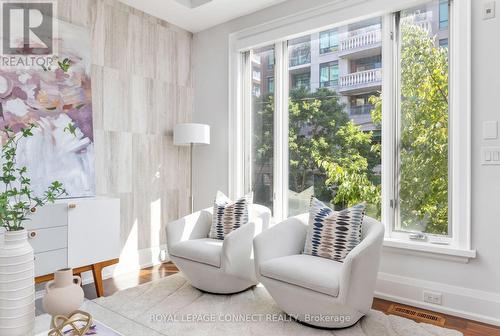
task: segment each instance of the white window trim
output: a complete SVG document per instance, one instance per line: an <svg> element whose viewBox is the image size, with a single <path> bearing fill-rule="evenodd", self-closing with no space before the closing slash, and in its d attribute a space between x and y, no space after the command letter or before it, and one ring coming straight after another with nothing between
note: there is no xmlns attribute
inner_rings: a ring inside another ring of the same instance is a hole
<svg viewBox="0 0 500 336"><path fill-rule="evenodd" d="M393 187L391 180L393 175L390 167L394 155L389 145L382 148L382 161L384 168L382 172L382 221L386 226L386 238L384 242L385 249L396 250L406 253L411 250L418 255L448 258L452 256L461 262L477 256L471 245L471 96L471 0L454 0L450 15L455 22L450 27L450 52L453 56L450 60L450 130L450 155L453 161L450 169L452 200L450 217L452 221L453 239L448 246L435 244L444 239L432 239L428 242L420 242L410 241L407 235L400 235L392 230L393 220L389 203L392 195L386 191ZM244 143L242 135L245 128L243 114L241 80L241 51L275 43L276 53L283 53L283 57L276 57L276 75L280 76L286 55L285 42L289 39L322 29L328 29L375 16L384 16L383 32L384 36L383 60L392 59L392 44L387 37L393 28L387 24L393 12L427 2L429 0L404 0L396 2L388 0L362 0L352 1L338 0L327 5L263 24L231 34L229 38L229 142L230 146L229 159L229 191L232 198L244 193ZM384 78L383 98L384 110L382 125L382 133L394 127L392 115L395 108L391 93L393 89L392 73L396 70L383 65ZM275 131L279 144L275 150L275 176L279 176L287 172L283 155L287 156L287 139L285 129L276 126L287 121L279 113L275 113ZM275 214L278 219L287 213L286 203L278 199L284 195L286 186L279 182L274 183L275 200L284 206ZM280 89L278 85L287 82L275 79L275 92L287 92L286 88ZM288 98L276 96L276 104L286 104Z"/></svg>

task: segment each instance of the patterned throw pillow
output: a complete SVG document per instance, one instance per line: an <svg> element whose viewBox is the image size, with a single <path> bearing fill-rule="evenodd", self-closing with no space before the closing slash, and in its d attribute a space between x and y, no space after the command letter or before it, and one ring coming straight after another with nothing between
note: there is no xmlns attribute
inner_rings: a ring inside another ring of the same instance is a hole
<svg viewBox="0 0 500 336"><path fill-rule="evenodd" d="M334 211L315 198L312 198L309 216L309 223L304 252L306 254L332 259L336 261L343 262L349 252L361 242L361 229L366 205L364 203L356 205L350 208L339 211Z"/></svg>
<svg viewBox="0 0 500 336"><path fill-rule="evenodd" d="M247 223L249 218L248 211L248 206L253 200L253 193L250 193L239 199L233 202L225 195L218 190L214 204L212 225L209 234L209 238L223 240L227 234Z"/></svg>

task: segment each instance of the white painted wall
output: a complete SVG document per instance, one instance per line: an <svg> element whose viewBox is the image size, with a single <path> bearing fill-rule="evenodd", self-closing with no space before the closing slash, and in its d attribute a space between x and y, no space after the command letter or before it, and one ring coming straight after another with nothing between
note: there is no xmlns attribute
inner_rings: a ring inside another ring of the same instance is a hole
<svg viewBox="0 0 500 336"><path fill-rule="evenodd" d="M498 36L500 29L500 18L483 21L481 15L484 0L472 0L472 197L472 247L478 251L478 257L467 264L405 254L395 250L384 249L381 265L381 275L378 287L379 295L422 306L421 299L422 287L444 292L443 307L448 312L500 325L500 236L500 166L480 166L480 146L500 146L500 140L482 140L482 123L486 120L500 120L500 106L497 102L500 92L500 40ZM195 149L195 207L200 208L210 205L217 190L228 192L228 45L230 33L331 2L331 0L290 0L284 3L203 31L194 35L194 51L195 105L194 120L212 125L212 145Z"/></svg>

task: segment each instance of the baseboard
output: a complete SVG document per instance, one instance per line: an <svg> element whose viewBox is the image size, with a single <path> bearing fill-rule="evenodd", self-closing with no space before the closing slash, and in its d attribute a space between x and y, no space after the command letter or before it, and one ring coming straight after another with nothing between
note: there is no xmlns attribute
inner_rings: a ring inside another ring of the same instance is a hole
<svg viewBox="0 0 500 336"><path fill-rule="evenodd" d="M446 314L494 325L500 326L500 293L488 292L480 290L472 289L412 278L399 276L386 273L379 273L375 296L378 298L401 303ZM423 290L428 290L434 292L442 293L443 297L443 304L439 305L428 303L423 301Z"/></svg>

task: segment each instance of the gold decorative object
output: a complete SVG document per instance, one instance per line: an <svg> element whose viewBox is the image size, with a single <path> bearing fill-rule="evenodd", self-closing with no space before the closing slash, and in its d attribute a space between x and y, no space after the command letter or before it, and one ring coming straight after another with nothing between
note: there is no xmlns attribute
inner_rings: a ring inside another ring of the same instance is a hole
<svg viewBox="0 0 500 336"><path fill-rule="evenodd" d="M53 329L49 331L48 336L64 336L69 334L64 334L64 328L70 326L72 331L71 336L84 336L89 329L92 325L92 316L88 313L80 310L76 310L68 316L60 315L53 316L52 320L51 325Z"/></svg>

